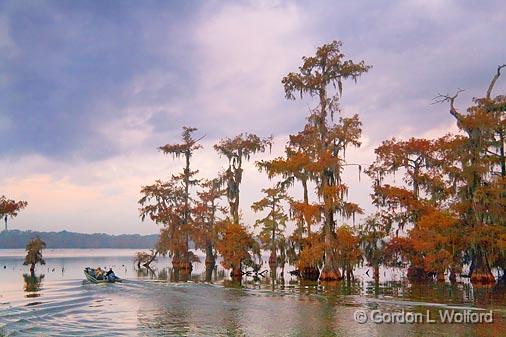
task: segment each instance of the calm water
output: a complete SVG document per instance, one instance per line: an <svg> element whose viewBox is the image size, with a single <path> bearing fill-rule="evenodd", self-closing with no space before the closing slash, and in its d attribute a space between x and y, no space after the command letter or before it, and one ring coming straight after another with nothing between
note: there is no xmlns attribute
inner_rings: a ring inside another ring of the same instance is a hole
<svg viewBox="0 0 506 337"><path fill-rule="evenodd" d="M467 284L451 285L411 285L402 281L401 276L391 272L387 274L391 281L377 285L362 270L357 273L355 282L348 284L344 282L331 285L301 284L294 278L274 281L268 278L246 279L241 289L223 278L223 270L217 269L212 285L201 281L202 265L197 264L191 282L172 282L167 260L158 260L156 274L135 271L132 262L133 250L105 250L45 250L46 266L37 267L36 278L26 275L28 268L22 265L23 250L0 250L0 336L222 336L499 336L506 336L506 290L499 286L477 289ZM362 310L368 315L374 312L387 313L411 313L438 319L439 311L447 309L462 312L467 308L472 308L474 312L493 312L494 323L472 324L400 324L372 323L360 324L354 320L355 310ZM83 282L82 269L86 266L114 267L118 276L126 278L123 284L94 285Z"/></svg>

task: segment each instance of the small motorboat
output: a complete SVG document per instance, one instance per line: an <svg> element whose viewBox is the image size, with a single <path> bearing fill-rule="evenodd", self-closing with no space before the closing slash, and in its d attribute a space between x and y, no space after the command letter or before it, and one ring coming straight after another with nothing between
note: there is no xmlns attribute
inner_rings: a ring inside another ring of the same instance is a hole
<svg viewBox="0 0 506 337"><path fill-rule="evenodd" d="M108 278L104 278L98 279L96 277L95 269L93 268L87 267L84 269L84 273L87 280L92 283L111 283L122 282L122 279L116 276L112 280Z"/></svg>

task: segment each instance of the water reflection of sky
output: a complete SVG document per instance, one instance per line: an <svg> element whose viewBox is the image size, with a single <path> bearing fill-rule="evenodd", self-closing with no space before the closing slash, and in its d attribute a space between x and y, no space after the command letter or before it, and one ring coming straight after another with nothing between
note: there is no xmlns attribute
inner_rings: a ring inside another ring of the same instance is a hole
<svg viewBox="0 0 506 337"><path fill-rule="evenodd" d="M45 255L46 265L37 267L34 279L28 273L28 267L22 266L23 250L4 251L0 251L0 334L67 336L73 334L83 336L133 336L343 336L436 336L483 335L498 336L505 327L506 300L504 288L498 287L474 289L468 285L413 285L393 279L376 285L364 275L357 274L357 281L348 285L342 282L331 285L303 284L287 276L284 281L261 277L258 282L250 278L244 280L244 288L239 288L223 279L224 274L221 268L214 275L214 284L205 284L199 281L204 270L202 264L195 264L192 282L178 283L170 282L171 271L160 267L152 273L146 271L138 272L133 267L133 250L102 250L95 252L80 250L48 250ZM358 309L394 312L402 310L414 312L455 307L476 307L494 310L495 321L494 325L454 325L434 324L414 325L358 324L353 319L353 312ZM82 269L86 266L112 266L118 275L126 279L123 284L105 285L83 284ZM158 266L164 267L169 264L166 259L158 262Z"/></svg>

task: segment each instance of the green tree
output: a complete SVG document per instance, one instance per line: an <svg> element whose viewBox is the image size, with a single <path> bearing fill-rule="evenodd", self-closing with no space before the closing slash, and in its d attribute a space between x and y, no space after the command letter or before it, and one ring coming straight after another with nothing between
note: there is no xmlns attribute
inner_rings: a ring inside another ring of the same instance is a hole
<svg viewBox="0 0 506 337"><path fill-rule="evenodd" d="M243 168L242 167L243 160L248 161L253 154L265 152L266 147L272 147L272 137L266 138L261 138L253 134L241 134L233 138L225 138L213 146L218 154L227 158L228 162L228 166L226 170L222 175L222 180L226 187L226 194L229 204L229 208L232 222L239 223L240 219L239 213L240 191L240 185L242 181Z"/></svg>
<svg viewBox="0 0 506 337"><path fill-rule="evenodd" d="M218 228L224 223L223 215L228 211L226 207L222 207L219 202L226 192L221 186L220 178L215 178L210 180L204 180L201 184L201 190L197 192L198 196L198 200L194 209L196 228L193 237L195 243L197 247L204 250L206 254L205 262L206 270L206 281L210 282L213 271L216 263L216 255L215 248L218 237Z"/></svg>
<svg viewBox="0 0 506 337"><path fill-rule="evenodd" d="M46 247L46 243L38 237L32 239L27 243L26 248L26 254L23 265L30 265L30 271L31 275L34 275L35 267L36 264L45 265L45 261L43 258L42 252Z"/></svg>
<svg viewBox="0 0 506 337"><path fill-rule="evenodd" d="M263 248L270 250L269 264L272 271L275 275L278 262L278 251L284 255L285 245L284 232L286 228L286 223L289 219L284 210L283 202L290 200L283 188L279 186L261 190L265 195L265 197L255 203L250 207L256 212L262 212L267 211L267 214L263 218L256 220L255 227L261 227L260 238Z"/></svg>
<svg viewBox="0 0 506 337"><path fill-rule="evenodd" d="M379 272L380 266L385 262L385 256L384 249L389 232L385 228L385 222L381 220L380 215L376 214L377 215L369 217L361 228L359 233L360 245L364 256L369 266L373 267L373 275L375 282L379 282Z"/></svg>
<svg viewBox="0 0 506 337"><path fill-rule="evenodd" d="M218 154L227 158L228 166L226 170L221 176L221 181L226 187L226 195L229 205L230 218L222 228L220 235L218 250L224 257L224 265L229 266L226 268L232 268L232 275L236 278L242 277L242 266L245 258L250 258L250 253L246 253L248 249L252 249L255 245L250 233L240 223L240 185L242 181L243 170L242 165L244 160L249 160L253 154L264 152L268 146L270 149L272 145L272 137L266 138L261 138L253 134L241 134L233 138L225 138L213 146ZM233 250L225 246L227 242L231 244L238 250L236 257L232 253ZM234 243L235 239L240 240Z"/></svg>

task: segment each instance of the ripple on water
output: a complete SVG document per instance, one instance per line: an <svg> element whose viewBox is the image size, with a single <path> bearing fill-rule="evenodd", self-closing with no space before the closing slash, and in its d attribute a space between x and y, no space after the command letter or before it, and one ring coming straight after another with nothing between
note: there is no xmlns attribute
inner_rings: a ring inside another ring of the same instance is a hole
<svg viewBox="0 0 506 337"><path fill-rule="evenodd" d="M352 321L353 313L357 308L368 310L380 308L385 311L414 310L421 308L462 308L467 302L446 304L426 302L415 299L401 299L387 296L367 296L343 293L339 288L291 285L272 288L226 288L220 285L197 283L174 283L149 280L126 280L121 284L89 284L77 279L60 281L45 281L37 299L17 296L0 309L0 335L13 336L181 336L342 336L398 335L407 336L435 334L450 335L450 329L460 329L456 335L476 335L473 327L422 326L415 329L407 327L381 327L370 324L360 325ZM498 327L504 327L504 322L500 321Z"/></svg>

